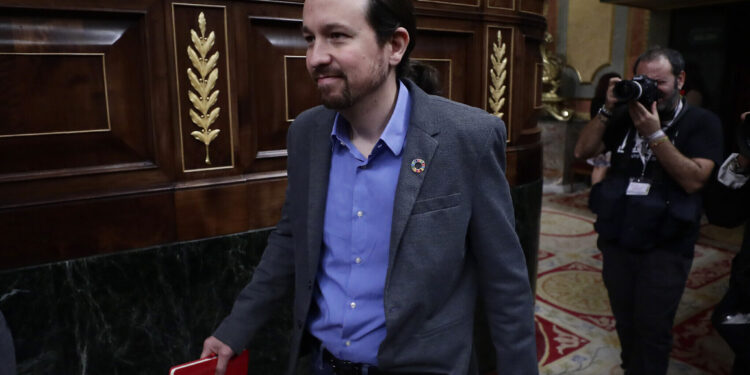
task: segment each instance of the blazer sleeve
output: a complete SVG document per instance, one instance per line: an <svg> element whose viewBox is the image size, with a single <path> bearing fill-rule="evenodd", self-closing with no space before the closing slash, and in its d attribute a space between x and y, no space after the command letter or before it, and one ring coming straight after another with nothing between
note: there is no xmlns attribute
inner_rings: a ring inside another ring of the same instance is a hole
<svg viewBox="0 0 750 375"><path fill-rule="evenodd" d="M505 176L505 130L502 121L495 121L486 142L473 176L472 215L470 220L468 238L470 250L477 259L480 292L482 296L492 339L495 347L498 373L526 375L538 373L534 325L533 297L530 286L525 259L514 226L514 213L508 183Z"/></svg>
<svg viewBox="0 0 750 375"><path fill-rule="evenodd" d="M294 284L294 249L290 218L290 184L288 183L280 221L270 235L260 262L256 268L251 280L240 293L236 299L230 314L225 318L213 334L218 339L232 348L235 353L241 352L247 345L260 327L264 325L280 307L280 303L292 289Z"/></svg>

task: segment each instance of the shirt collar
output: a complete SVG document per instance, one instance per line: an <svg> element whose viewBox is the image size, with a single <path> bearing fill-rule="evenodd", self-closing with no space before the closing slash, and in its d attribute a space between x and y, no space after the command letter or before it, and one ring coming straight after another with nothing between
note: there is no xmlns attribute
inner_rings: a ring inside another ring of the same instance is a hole
<svg viewBox="0 0 750 375"><path fill-rule="evenodd" d="M408 90L403 82L399 81L399 89L396 104L387 124L380 138L380 139L391 151L394 155L398 155L402 152L410 119L412 101ZM348 124L346 120L337 112L335 116L333 128L331 133L332 141L339 142L350 143L349 133L347 128Z"/></svg>

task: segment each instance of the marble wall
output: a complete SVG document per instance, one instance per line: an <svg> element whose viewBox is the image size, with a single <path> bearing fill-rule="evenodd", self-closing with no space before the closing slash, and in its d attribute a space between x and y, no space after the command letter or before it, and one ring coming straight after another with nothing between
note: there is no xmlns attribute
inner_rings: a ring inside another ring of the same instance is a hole
<svg viewBox="0 0 750 375"><path fill-rule="evenodd" d="M0 272L0 310L4 313L14 337L19 374L109 374L166 374L172 365L196 359L200 353L203 339L208 336L229 311L238 292L249 280L265 246L269 230L264 230L151 248ZM280 374L286 361L290 321L290 305L256 339L249 350L255 374Z"/></svg>

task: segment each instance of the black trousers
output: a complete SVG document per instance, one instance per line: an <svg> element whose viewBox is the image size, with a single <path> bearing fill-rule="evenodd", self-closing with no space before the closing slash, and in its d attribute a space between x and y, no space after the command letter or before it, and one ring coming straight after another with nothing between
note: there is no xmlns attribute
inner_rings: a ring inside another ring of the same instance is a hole
<svg viewBox="0 0 750 375"><path fill-rule="evenodd" d="M686 282L692 262L692 248L687 251L679 251L660 249L653 249L646 252L636 252L623 249L613 244L599 242L599 247L603 254L603 280L608 292L610 303L616 322L616 329L622 348L621 356L623 369L626 375L646 374L653 375L666 374L672 343L672 329L675 316Z"/></svg>
<svg viewBox="0 0 750 375"><path fill-rule="evenodd" d="M732 375L745 375L750 374L750 324L732 325L722 324L725 317L729 314L734 314L738 312L736 307L739 303L739 296L736 289L731 285L723 298L716 307L711 317L712 323L716 330L729 345L735 354L734 364L732 370Z"/></svg>
<svg viewBox="0 0 750 375"><path fill-rule="evenodd" d="M16 375L16 366L14 346L11 333L1 312L0 313L0 375Z"/></svg>

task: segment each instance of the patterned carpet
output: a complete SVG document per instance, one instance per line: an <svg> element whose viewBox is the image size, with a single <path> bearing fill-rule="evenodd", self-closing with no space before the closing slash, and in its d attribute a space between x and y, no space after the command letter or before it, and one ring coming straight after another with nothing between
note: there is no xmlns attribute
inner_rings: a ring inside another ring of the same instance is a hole
<svg viewBox="0 0 750 375"><path fill-rule="evenodd" d="M536 306L537 341L540 373L544 375L571 374L601 375L622 373L619 367L619 345L607 296L601 277L601 255L596 246L596 234L593 229L594 216L587 208L587 191L580 193L544 196L543 201ZM733 357L731 350L711 327L709 315L726 290L732 257L738 251L742 234L739 229L729 230L705 224L702 228L690 277L677 314L674 330L675 338L668 375L720 375L729 374Z"/></svg>

